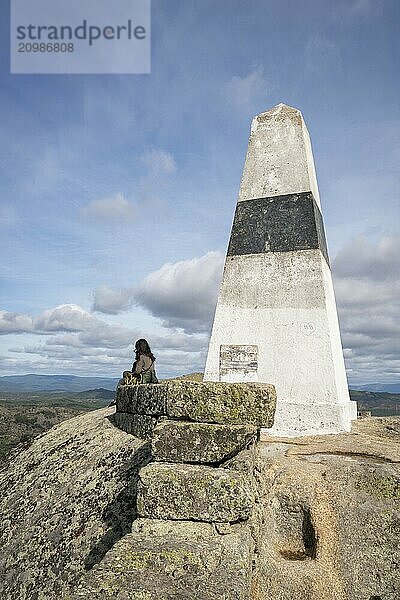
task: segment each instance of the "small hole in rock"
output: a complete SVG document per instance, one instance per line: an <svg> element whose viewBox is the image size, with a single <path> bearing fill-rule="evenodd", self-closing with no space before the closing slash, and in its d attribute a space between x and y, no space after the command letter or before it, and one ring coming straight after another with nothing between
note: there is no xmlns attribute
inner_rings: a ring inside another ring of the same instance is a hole
<svg viewBox="0 0 400 600"><path fill-rule="evenodd" d="M315 559L317 552L317 538L314 527L312 522L310 510L304 506L301 507L302 519L301 525L302 531L303 548L298 550L287 548L278 550L285 560L298 560Z"/></svg>
<svg viewBox="0 0 400 600"><path fill-rule="evenodd" d="M313 527L310 511L309 509L304 509L303 518L302 535L303 533L303 541L306 555L312 558L316 558L317 545L317 541L314 526Z"/></svg>

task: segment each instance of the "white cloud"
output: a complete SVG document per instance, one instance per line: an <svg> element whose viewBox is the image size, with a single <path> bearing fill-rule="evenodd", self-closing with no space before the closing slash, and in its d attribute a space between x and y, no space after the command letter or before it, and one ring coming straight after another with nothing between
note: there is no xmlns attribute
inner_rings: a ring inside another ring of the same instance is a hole
<svg viewBox="0 0 400 600"><path fill-rule="evenodd" d="M118 193L109 198L101 199L90 202L87 206L82 209L82 212L87 218L106 223L119 221L120 222L130 221L133 219L135 212L133 205L127 200L123 194Z"/></svg>
<svg viewBox="0 0 400 600"><path fill-rule="evenodd" d="M140 331L127 328L123 326L118 326L110 325L101 321L97 321L93 326L80 333L79 338L84 345L105 348L117 348L126 347L131 344L137 339L142 336Z"/></svg>
<svg viewBox="0 0 400 600"><path fill-rule="evenodd" d="M106 314L117 314L128 309L132 306L133 296L133 287L123 288L118 288L118 289L103 285L95 290L92 310Z"/></svg>
<svg viewBox="0 0 400 600"><path fill-rule="evenodd" d="M175 356L178 352L186 355L190 355L205 351L207 347L208 337L207 335L199 334L188 334L182 331L177 331L171 330L166 335L152 336L152 344L159 349L165 354L169 352L173 352Z"/></svg>
<svg viewBox="0 0 400 600"><path fill-rule="evenodd" d="M70 335L56 336L49 345L61 345L78 347L117 348L126 347L139 337L139 331L130 329L120 325L111 325L97 318L78 305L62 305L52 309L48 309L39 317L34 322L37 333L62 332L75 332L77 336Z"/></svg>
<svg viewBox="0 0 400 600"><path fill-rule="evenodd" d="M370 381L394 381L400 367L400 348L399 344L400 332L400 283L398 259L400 236L394 235L386 235L374 245L361 236L353 240L338 253L333 263L334 282L345 355L351 381L363 383Z"/></svg>
<svg viewBox="0 0 400 600"><path fill-rule="evenodd" d="M203 256L174 263L166 263L159 269L146 276L136 287L114 288L103 286L94 291L93 310L107 314L116 314L128 310L133 304L137 304L148 310L153 316L160 318L166 327L182 329L189 333L206 332L210 331L211 321L214 311L223 268L223 255L218 252L210 252Z"/></svg>
<svg viewBox="0 0 400 600"><path fill-rule="evenodd" d="M266 100L268 93L268 88L264 73L262 66L258 66L249 73L243 77L235 75L224 85L223 92L225 99L230 105L237 109L251 112Z"/></svg>
<svg viewBox="0 0 400 600"><path fill-rule="evenodd" d="M144 335L131 330L115 331L115 327L110 327L108 331L109 339L99 335L71 334L71 339L61 335L48 337L44 343L16 347L9 349L10 355L1 357L2 371L10 370L15 373L36 372L50 372L88 375L98 374L104 376L119 377L123 370L130 368L134 359L132 342ZM150 336L149 340L157 359L156 365L158 373L162 376L170 376L203 370L208 342L206 336L191 336L180 333L171 332L163 336Z"/></svg>
<svg viewBox="0 0 400 600"><path fill-rule="evenodd" d="M208 342L208 336L222 272L223 256L216 252L210 252L203 256L174 263L167 263L144 278L136 288L127 288L121 291L108 288L98 295L104 310L115 313L126 308L131 301L137 302L171 329L156 335L115 323L109 324L77 305L65 304L46 310L37 317L0 311L0 333L26 333L47 336L40 343L12 349L18 358L11 356L2 357L3 370L82 373L117 374L132 363L132 343L140 337L148 337L157 356L157 365L164 376L203 369ZM400 369L400 355L399 342L400 280L398 267L399 235L385 235L375 244L364 237L355 238L339 251L333 263L334 280L345 355L350 381L353 385L372 381L391 382L397 380Z"/></svg>
<svg viewBox="0 0 400 600"><path fill-rule="evenodd" d="M24 333L29 332L33 330L33 322L32 318L27 315L20 314L13 312L9 312L0 310L0 334L20 333Z"/></svg>
<svg viewBox="0 0 400 600"><path fill-rule="evenodd" d="M172 263L166 263L158 270L149 274L139 285L135 292L136 302L146 309L153 315L161 319L166 327L181 328L188 332L204 332L209 330L214 310L223 267L223 256L217 252L210 252L201 257Z"/></svg>
<svg viewBox="0 0 400 600"><path fill-rule="evenodd" d="M13 333L32 333L38 335L49 335L59 333L64 335L52 337L49 345L61 344L69 346L81 347L85 345L99 347L116 347L127 346L138 336L140 332L121 326L109 324L99 319L78 305L72 304L64 304L53 308L47 309L40 315L34 318L30 316L0 311L0 332L4 334Z"/></svg>
<svg viewBox="0 0 400 600"><path fill-rule="evenodd" d="M47 309L38 317L34 321L35 330L39 332L78 331L82 331L88 328L96 320L93 316L78 305L72 304L63 304L51 309Z"/></svg>
<svg viewBox="0 0 400 600"><path fill-rule="evenodd" d="M122 324L108 323L95 317L78 305L66 305L45 310L39 317L33 318L27 315L18 315L1 311L0 316L0 332L5 333L27 333L46 337L37 343L28 342L22 346L9 348L8 353L1 357L2 371L17 373L32 372L110 375L118 377L123 370L131 366L133 359L133 342L142 337L148 337L157 358L157 366L162 376L170 376L203 369L208 340L206 335L190 335L180 331L167 331L163 334L153 335L141 330L127 327Z"/></svg>
<svg viewBox="0 0 400 600"><path fill-rule="evenodd" d="M114 354L114 352L102 349L83 348L79 349L59 346L49 346L45 344L34 346L29 346L22 349L13 349L10 356L2 357L3 369L11 370L15 373L35 372L72 374L81 375L95 375L118 377L123 370L131 365L131 358L127 351L125 358Z"/></svg>
<svg viewBox="0 0 400 600"><path fill-rule="evenodd" d="M334 266L336 274L341 277L364 277L378 281L383 281L387 279L400 277L400 235L385 235L377 244L373 244L367 240L364 236L358 236L337 254L334 261Z"/></svg>

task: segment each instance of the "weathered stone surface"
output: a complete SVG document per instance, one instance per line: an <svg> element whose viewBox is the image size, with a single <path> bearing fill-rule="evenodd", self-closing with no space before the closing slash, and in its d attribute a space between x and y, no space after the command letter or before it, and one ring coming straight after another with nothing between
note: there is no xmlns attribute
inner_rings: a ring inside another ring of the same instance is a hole
<svg viewBox="0 0 400 600"><path fill-rule="evenodd" d="M245 474L250 477L254 475L257 467L257 462L259 459L259 453L258 444L256 444L251 446L247 449L241 451L236 455L219 466L231 469Z"/></svg>
<svg viewBox="0 0 400 600"><path fill-rule="evenodd" d="M340 550L340 563L347 595L356 600L377 596L386 600L394 600L399 597L400 585L399 573L400 561L399 541L400 537L400 469L398 465L369 462L363 463L352 462L349 468L343 469L343 458L329 461L333 463L327 475L332 486L337 482L342 491L337 497L338 517L338 546Z"/></svg>
<svg viewBox="0 0 400 600"><path fill-rule="evenodd" d="M206 382L202 383L177 381L168 383L167 411L168 417L181 418L186 418L194 421L227 424L241 424L245 423L257 426L269 427L273 423L273 419L276 401L276 395L274 387L267 384Z"/></svg>
<svg viewBox="0 0 400 600"><path fill-rule="evenodd" d="M116 400L117 412L134 413L144 414L156 416L166 415L166 401L168 386L167 382L166 383L158 384L122 385L118 385L116 393Z"/></svg>
<svg viewBox="0 0 400 600"><path fill-rule="evenodd" d="M249 599L253 549L253 544L249 529L242 525L232 527L227 535L219 535L211 524L201 523L139 519L134 523L132 532L117 543L100 564L87 574L70 600L79 600L83 599L100 600L116 599L123 600L185 600L189 599L206 600L245 600Z"/></svg>
<svg viewBox="0 0 400 600"><path fill-rule="evenodd" d="M146 414L158 416L167 415L167 396L169 392L169 383L165 382L160 384L155 384L139 385L137 391L136 412L140 414Z"/></svg>
<svg viewBox="0 0 400 600"><path fill-rule="evenodd" d="M287 445L286 440L285 445L288 455L293 456L322 455L340 455L364 459L379 459L390 462L400 462L400 446L398 442L400 438L399 421L397 417L381 418L373 417L355 421L353 424L351 433L347 433L327 436L312 436L300 437L296 439L296 444ZM280 438L261 435L262 441L269 441L279 442Z"/></svg>
<svg viewBox="0 0 400 600"><path fill-rule="evenodd" d="M398 566L400 559L398 541L400 530L400 467L399 463L400 419L380 419L374 418L355 422L352 433L332 436L302 438L297 440L268 441L260 445L264 466L260 479L264 489L264 520L259 547L259 567L253 581L260 599L307 600L314 598L321 600L396 600L399 592Z"/></svg>
<svg viewBox="0 0 400 600"><path fill-rule="evenodd" d="M214 523L136 520L131 534L131 523L135 516L135 484L139 467L149 459L146 453L149 445L115 428L108 419L113 409L103 409L64 422L36 440L30 448L15 456L0 474L0 600L69 600L77 585L82 584L73 600L180 600L187 599L316 600L398 600L399 476L400 418L371 418L356 422L351 434L268 441L257 445L262 455L246 450L225 464L227 473L239 475L254 474L260 488L261 504L257 498L249 521L243 527L216 519ZM128 549L131 535L136 536L131 543L134 568L131 573L117 566L119 559L125 560L124 541ZM251 560L247 553L255 559L250 595L247 585ZM253 555L249 527L257 544L257 553ZM310 542L310 524L314 531L315 542ZM256 518L260 535L252 524Z"/></svg>
<svg viewBox="0 0 400 600"><path fill-rule="evenodd" d="M261 427L272 427L276 402L276 395L275 388L270 384L205 382L183 381L177 380L155 385L119 386L117 390L117 411L175 418L184 418L191 421L226 424L250 424Z"/></svg>
<svg viewBox="0 0 400 600"><path fill-rule="evenodd" d="M260 461L259 444L254 444L249 448L240 452L235 456L219 466L244 474L252 488L254 501L252 511L247 523L251 530L253 538L258 547L263 519L263 508L261 495L262 485L260 478L261 465Z"/></svg>
<svg viewBox="0 0 400 600"><path fill-rule="evenodd" d="M147 415L141 415L118 412L110 416L110 421L118 428L141 439L150 439L156 426L158 421L157 418Z"/></svg>
<svg viewBox="0 0 400 600"><path fill-rule="evenodd" d="M133 385L130 386L119 383L116 390L115 401L116 399L116 408L117 412L132 413L136 413L136 405L137 385L133 386Z"/></svg>
<svg viewBox="0 0 400 600"><path fill-rule="evenodd" d="M276 400L276 394L273 386L266 384L206 382L202 383L177 381L168 383L167 412L169 417L190 419L194 421L227 424L251 424L257 426L270 427L273 423Z"/></svg>
<svg viewBox="0 0 400 600"><path fill-rule="evenodd" d="M251 481L243 474L226 469L184 464L152 463L141 470L139 477L137 508L140 516L147 518L181 520L198 520L212 522L233 522L248 518L252 511L254 500L254 493Z"/></svg>
<svg viewBox="0 0 400 600"><path fill-rule="evenodd" d="M220 463L230 458L256 440L257 434L257 428L249 425L226 425L176 421L163 421L155 428L152 440L152 453L154 460L159 461L182 463Z"/></svg>
<svg viewBox="0 0 400 600"><path fill-rule="evenodd" d="M115 427L107 418L114 409L103 409L82 415L57 425L44 435L37 438L31 446L12 459L7 469L0 474L0 600L59 600L93 564L99 561L118 539L130 531L132 522L136 516L135 507L137 472L149 459L149 445Z"/></svg>

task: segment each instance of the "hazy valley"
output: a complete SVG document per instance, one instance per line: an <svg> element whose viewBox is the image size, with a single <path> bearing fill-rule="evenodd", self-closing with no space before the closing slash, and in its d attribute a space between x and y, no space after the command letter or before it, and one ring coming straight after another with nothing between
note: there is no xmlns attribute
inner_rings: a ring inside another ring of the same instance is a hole
<svg viewBox="0 0 400 600"><path fill-rule="evenodd" d="M34 437L43 433L58 423L71 418L79 414L107 406L114 396L114 391L99 388L80 392L61 392L53 393L45 391L37 392L0 392L0 460L4 460L11 450L21 444L21 448L29 445Z"/></svg>

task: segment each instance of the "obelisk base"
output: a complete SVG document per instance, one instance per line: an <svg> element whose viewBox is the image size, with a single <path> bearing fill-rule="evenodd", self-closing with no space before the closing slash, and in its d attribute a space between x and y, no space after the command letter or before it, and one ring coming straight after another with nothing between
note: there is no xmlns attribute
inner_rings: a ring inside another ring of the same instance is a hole
<svg viewBox="0 0 400 600"><path fill-rule="evenodd" d="M349 401L344 403L326 404L302 404L288 403L278 400L275 416L274 424L272 428L262 430L263 434L268 436L287 437L296 437L306 435L310 435L333 434L350 431L351 427L351 421L357 419L357 404L353 401Z"/></svg>

